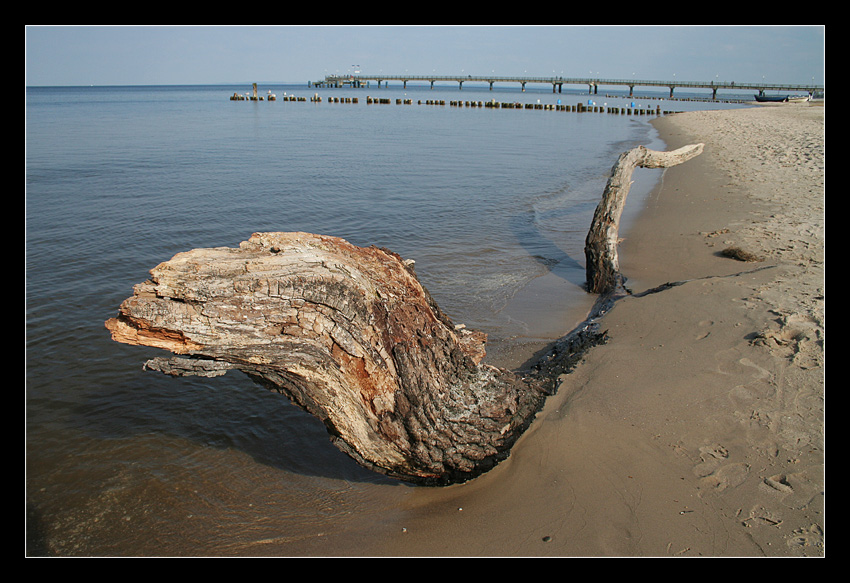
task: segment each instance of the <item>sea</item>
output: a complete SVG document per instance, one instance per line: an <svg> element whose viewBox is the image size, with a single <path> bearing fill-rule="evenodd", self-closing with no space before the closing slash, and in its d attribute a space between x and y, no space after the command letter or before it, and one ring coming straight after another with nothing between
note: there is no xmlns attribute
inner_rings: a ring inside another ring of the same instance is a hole
<svg viewBox="0 0 850 583"><path fill-rule="evenodd" d="M584 237L617 155L637 145L665 149L650 122L656 115L581 113L539 106L577 105L675 111L746 106L736 102L710 102L703 98L668 100L662 95L589 94L577 88L554 94L549 88L396 85L330 89L301 84L259 84L260 101L230 99L253 90L246 84L198 86L26 87L25 126L25 555L55 557L327 556L373 554L381 537L403 531L405 501L416 489L364 469L331 445L322 424L286 400L235 372L213 379L175 378L143 370L143 362L161 352L112 342L104 324L154 266L180 252L202 247L235 246L260 231L303 231L341 237L357 245L386 247L415 262L417 276L453 322L488 333L488 362L513 368L546 343L569 332L585 318L595 300L584 291ZM660 179L661 171L638 169L627 207L624 229ZM530 105L511 109L479 106L489 101Z"/></svg>

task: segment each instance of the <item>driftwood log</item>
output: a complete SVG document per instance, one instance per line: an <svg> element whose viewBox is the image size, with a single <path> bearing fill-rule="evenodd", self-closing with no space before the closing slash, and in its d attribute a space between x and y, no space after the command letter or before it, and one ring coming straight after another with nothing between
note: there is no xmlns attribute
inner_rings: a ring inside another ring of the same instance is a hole
<svg viewBox="0 0 850 583"><path fill-rule="evenodd" d="M151 270L150 279L135 286L133 295L121 304L118 315L105 323L116 342L162 348L175 356L152 358L144 368L176 376L219 376L230 370L240 370L262 386L285 395L324 422L334 444L367 468L413 483L439 486L466 481L492 468L508 454L554 388L560 375L572 368L587 348L605 340L592 319L553 344L533 367L524 371L510 371L484 364L486 335L452 323L417 279L412 263L386 249L357 247L340 238L303 233L256 233L237 248L196 249L178 254ZM616 237L610 250L628 187L619 186L632 172L617 170L605 193L623 201L607 202L598 222L606 242L600 261L608 279L617 278ZM627 166L659 164L659 158L682 161L683 154L659 157L645 149L625 157Z"/></svg>
<svg viewBox="0 0 850 583"><path fill-rule="evenodd" d="M616 293L623 287L624 279L620 271L618 253L620 220L632 182L632 174L636 168L665 168L680 164L702 153L704 144L693 144L668 152L653 151L641 146L632 149L622 154L614 166L600 202L595 211L591 226L587 235L585 245L587 288L588 292L602 295Z"/></svg>
<svg viewBox="0 0 850 583"><path fill-rule="evenodd" d="M145 367L174 375L218 375L237 368L267 388L280 392L323 421L336 445L366 467L411 482L437 485L464 481L487 470L504 458L540 407L546 391L544 382L483 364L485 335L452 324L416 278L412 263L385 249L357 247L339 238L302 233L257 233L237 248L197 249L179 254L151 270L151 279L134 287L134 295L122 303L118 317L105 322L115 341L162 348L179 356L149 360Z"/></svg>

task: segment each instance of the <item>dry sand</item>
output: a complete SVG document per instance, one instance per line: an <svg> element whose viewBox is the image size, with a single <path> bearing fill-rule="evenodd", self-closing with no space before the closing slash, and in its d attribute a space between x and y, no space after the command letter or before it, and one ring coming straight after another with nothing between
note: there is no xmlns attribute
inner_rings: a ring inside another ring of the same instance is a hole
<svg viewBox="0 0 850 583"><path fill-rule="evenodd" d="M764 556L795 557L824 555L824 140L824 106L784 104L745 109L675 114L655 122L670 150L697 141L706 144L703 155L664 172L662 183L621 245L620 265L631 291L638 293L668 282L683 282L659 293L624 298L603 319L610 338L606 345L595 348L561 386L504 463L471 483L440 489L415 489L402 501L403 530L363 545L367 554L415 556ZM734 246L761 257L761 262L743 262L723 256L721 250Z"/></svg>

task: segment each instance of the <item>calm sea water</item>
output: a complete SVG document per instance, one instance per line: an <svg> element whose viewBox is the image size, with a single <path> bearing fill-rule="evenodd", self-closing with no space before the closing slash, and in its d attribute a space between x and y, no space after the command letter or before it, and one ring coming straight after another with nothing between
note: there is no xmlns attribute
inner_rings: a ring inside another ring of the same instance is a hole
<svg viewBox="0 0 850 583"><path fill-rule="evenodd" d="M385 246L415 261L420 279L452 319L490 334L494 363L517 346L530 346L568 332L585 314L591 300L583 291L583 242L591 216L617 155L639 143L661 149L648 117L533 110L501 110L417 104L431 98L586 104L588 95L463 88L310 89L305 86L269 86L279 101L231 102L228 97L246 86L28 88L26 94L26 442L27 552L32 555L237 555L242 554L351 552L351 546L328 546L328 532L352 540L398 519L391 510L410 488L367 472L332 447L318 421L236 373L215 379L178 379L142 371L142 363L158 351L113 343L103 324L156 264L193 247L236 246L256 231L307 231L343 237L356 244ZM640 171L630 207L635 209L660 175ZM413 105L366 105L366 96L413 99ZM321 103L281 101L285 93L309 97L315 92L325 98ZM673 102L661 106L681 111L705 105ZM327 97L359 97L359 103L329 103ZM594 96L597 103L619 100Z"/></svg>

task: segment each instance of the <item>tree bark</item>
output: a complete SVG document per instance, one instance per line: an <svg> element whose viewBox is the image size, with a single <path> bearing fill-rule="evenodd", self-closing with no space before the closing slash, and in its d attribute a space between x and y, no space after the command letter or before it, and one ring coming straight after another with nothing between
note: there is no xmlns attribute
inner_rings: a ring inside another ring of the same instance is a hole
<svg viewBox="0 0 850 583"><path fill-rule="evenodd" d="M134 287L134 295L122 303L118 316L105 322L115 341L164 348L178 357L150 359L145 367L174 375L219 375L236 368L265 387L280 392L324 422L335 444L364 466L410 482L440 485L465 481L485 471L504 458L541 406L548 386L541 378L527 377L481 363L486 336L454 324L442 313L416 278L412 263L385 249L357 247L341 239L303 233L257 233L237 248L198 249L180 254L151 270L151 279Z"/></svg>
<svg viewBox="0 0 850 583"><path fill-rule="evenodd" d="M615 293L622 288L624 281L619 269L618 247L619 241L619 223L631 185L633 172L637 167L652 168L664 168L680 164L702 153L704 144L692 144L670 152L655 151L639 146L622 154L612 169L612 173L607 183L601 200L595 211L591 226L586 239L585 251L586 261L587 291L601 295Z"/></svg>

